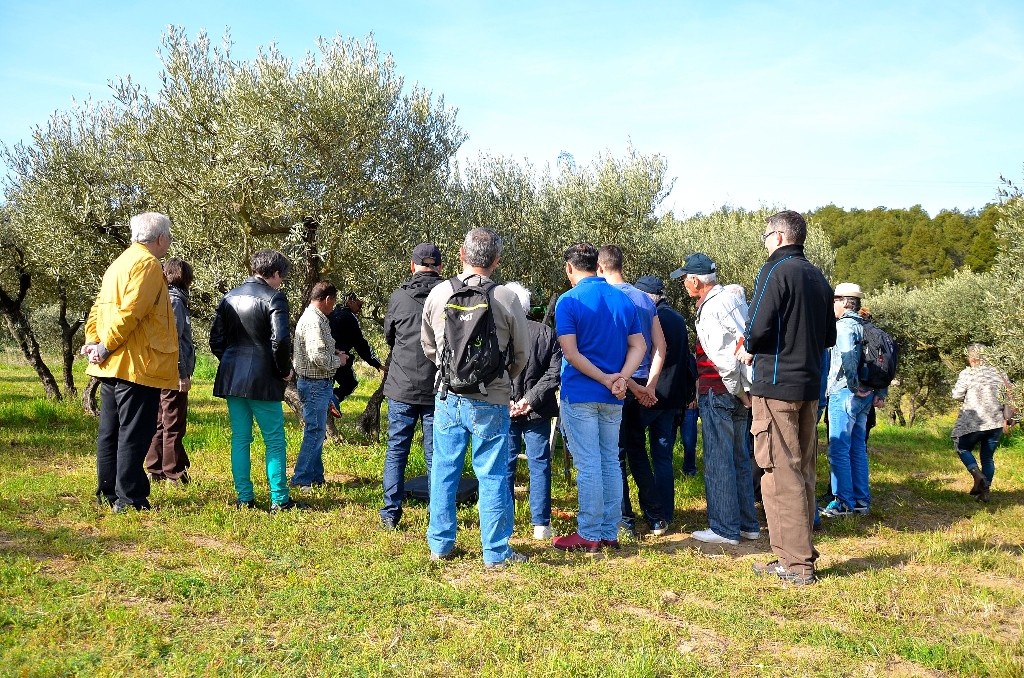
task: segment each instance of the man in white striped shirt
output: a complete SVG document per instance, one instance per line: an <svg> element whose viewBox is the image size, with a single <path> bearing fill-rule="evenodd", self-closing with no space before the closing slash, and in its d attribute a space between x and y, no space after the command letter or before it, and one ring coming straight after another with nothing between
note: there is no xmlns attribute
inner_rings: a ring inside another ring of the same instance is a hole
<svg viewBox="0 0 1024 678"><path fill-rule="evenodd" d="M297 387L302 405L302 417L304 421L303 437L291 482L292 486L308 492L314 485L325 485L322 454L326 431L327 412L331 399L334 373L348 359L348 355L336 349L327 315L334 309L338 291L332 283L323 280L315 284L311 292L310 303L297 323L293 346L293 365L297 380Z"/></svg>

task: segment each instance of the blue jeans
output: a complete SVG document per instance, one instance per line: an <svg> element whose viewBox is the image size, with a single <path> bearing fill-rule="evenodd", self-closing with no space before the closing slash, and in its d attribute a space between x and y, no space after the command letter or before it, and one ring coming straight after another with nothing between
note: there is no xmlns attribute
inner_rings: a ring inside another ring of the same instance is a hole
<svg viewBox="0 0 1024 678"><path fill-rule="evenodd" d="M333 381L329 379L307 379L300 376L297 380L297 388L302 405L302 417L305 423L302 440L291 482L295 486L321 484L325 482L322 454L326 431L327 410L331 401Z"/></svg>
<svg viewBox="0 0 1024 678"><path fill-rule="evenodd" d="M531 521L533 525L546 526L550 524L551 508L551 452L549 442L552 422L548 419L544 418L536 420L511 421L508 441L509 447L510 491L514 491L514 478L521 444L524 440L530 476L529 501L531 513Z"/></svg>
<svg viewBox="0 0 1024 678"><path fill-rule="evenodd" d="M635 518L629 496L628 475L632 476L637 486L639 506L645 518L652 523L660 520L671 522L674 512L674 484L673 451L675 442L674 411L644 408L632 396L628 396L624 406L619 440L620 452L619 458L623 480L623 493L622 512L624 521L632 525ZM650 459L647 453L647 434L650 430Z"/></svg>
<svg viewBox="0 0 1024 678"><path fill-rule="evenodd" d="M741 531L755 532L760 529L755 510L748 443L748 411L734 395L709 392L699 396L698 401L703 430L704 473L709 526L717 535L730 539L739 540Z"/></svg>
<svg viewBox="0 0 1024 678"><path fill-rule="evenodd" d="M841 388L830 395L828 407L829 427L829 439L828 456L830 467L832 493L837 501L849 508L870 506L869 476L866 440L866 421L874 397L874 393L860 398L847 388Z"/></svg>
<svg viewBox="0 0 1024 678"><path fill-rule="evenodd" d="M578 534L590 541L618 539L618 525L621 519L622 481L618 450L618 442L622 411L622 405L603 403L571 403L561 400L561 418L563 437L567 442L577 474L578 502Z"/></svg>
<svg viewBox="0 0 1024 678"><path fill-rule="evenodd" d="M683 410L683 417L681 429L681 434L683 449L683 474L691 476L696 475L697 471L696 462L696 449L698 429L697 423L698 419L698 408L690 409L688 408Z"/></svg>
<svg viewBox="0 0 1024 678"><path fill-rule="evenodd" d="M512 554L508 544L513 530L513 509L510 497L508 463L509 406L490 404L486 402L448 393L446 399L435 398L433 437L433 455L430 479L429 521L427 539L431 552L443 555L454 549L457 525L456 495L465 462L467 445L472 445L472 465L479 483L479 500L480 528L484 563L495 563L505 561Z"/></svg>
<svg viewBox="0 0 1024 678"><path fill-rule="evenodd" d="M955 440L955 446L962 462L969 470L979 465L971 451L975 446L980 444L981 468L983 474L991 485L995 471L994 454L1003 433L1001 428L984 431L974 432L961 436Z"/></svg>
<svg viewBox="0 0 1024 678"><path fill-rule="evenodd" d="M284 505L289 499L286 470L286 444L283 409L281 401L263 401L231 396L226 398L231 426L231 466L235 489L239 501L253 501L254 490L251 478L251 444L253 440L253 422L258 423L265 445L265 462L271 502Z"/></svg>
<svg viewBox="0 0 1024 678"><path fill-rule="evenodd" d="M383 506L380 511L381 518L398 523L402 514L402 503L405 493L405 471L407 466L416 424L418 419L422 421L423 443L424 455L429 488L429 479L433 450L433 432L434 404L426 405L407 404L388 398L388 445L385 456L383 474Z"/></svg>

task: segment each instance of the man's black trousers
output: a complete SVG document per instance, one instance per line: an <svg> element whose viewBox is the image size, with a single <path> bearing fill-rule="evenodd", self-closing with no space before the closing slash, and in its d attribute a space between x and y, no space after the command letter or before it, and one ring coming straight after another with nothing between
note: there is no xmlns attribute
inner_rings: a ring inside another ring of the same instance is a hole
<svg viewBox="0 0 1024 678"><path fill-rule="evenodd" d="M98 482L97 497L113 506L133 506L137 508L149 508L150 483L144 468L144 461L156 430L160 396L160 389L113 378L102 379L100 390L100 411L97 444L97 470Z"/></svg>

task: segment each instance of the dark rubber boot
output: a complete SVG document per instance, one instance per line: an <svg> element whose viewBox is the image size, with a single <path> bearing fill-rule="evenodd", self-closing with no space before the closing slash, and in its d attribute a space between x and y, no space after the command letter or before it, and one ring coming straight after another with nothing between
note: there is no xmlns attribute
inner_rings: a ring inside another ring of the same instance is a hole
<svg viewBox="0 0 1024 678"><path fill-rule="evenodd" d="M975 496L979 495L981 491L987 484L987 482L982 472L977 466L969 470L974 480L974 485L970 491L970 495Z"/></svg>
<svg viewBox="0 0 1024 678"><path fill-rule="evenodd" d="M976 467L970 470L971 474L974 479L974 484L970 492L971 495L977 496L977 500L988 502L990 493L988 481L980 469Z"/></svg>

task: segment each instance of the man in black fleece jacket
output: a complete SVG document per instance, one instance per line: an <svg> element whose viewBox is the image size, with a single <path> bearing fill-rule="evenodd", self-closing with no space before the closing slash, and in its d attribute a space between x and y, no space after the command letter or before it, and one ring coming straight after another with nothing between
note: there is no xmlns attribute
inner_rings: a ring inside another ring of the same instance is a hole
<svg viewBox="0 0 1024 678"><path fill-rule="evenodd" d="M769 256L756 279L744 344L737 354L740 360L753 365L752 406L755 461L765 472L761 482L763 503L769 528L770 543L777 560L753 566L758 575L777 575L781 580L795 584L810 584L816 581L814 563L818 554L812 543L813 518L816 512L815 499L817 436L817 410L821 379L821 357L825 349L836 344L836 325L831 309L832 289L820 270L806 259L803 248L807 227L801 214L787 210L768 217L764 240Z"/></svg>
<svg viewBox="0 0 1024 678"><path fill-rule="evenodd" d="M410 266L412 274L390 297L384 324L384 338L392 350L383 393L388 400L388 440L383 475L383 506L380 511L382 525L387 529L396 529L402 514L402 502L405 490L404 477L417 420L421 420L426 468L429 477L433 447L434 386L436 365L424 355L420 340L420 332L424 301L433 287L440 283L441 253L434 244L424 243L414 247Z"/></svg>

